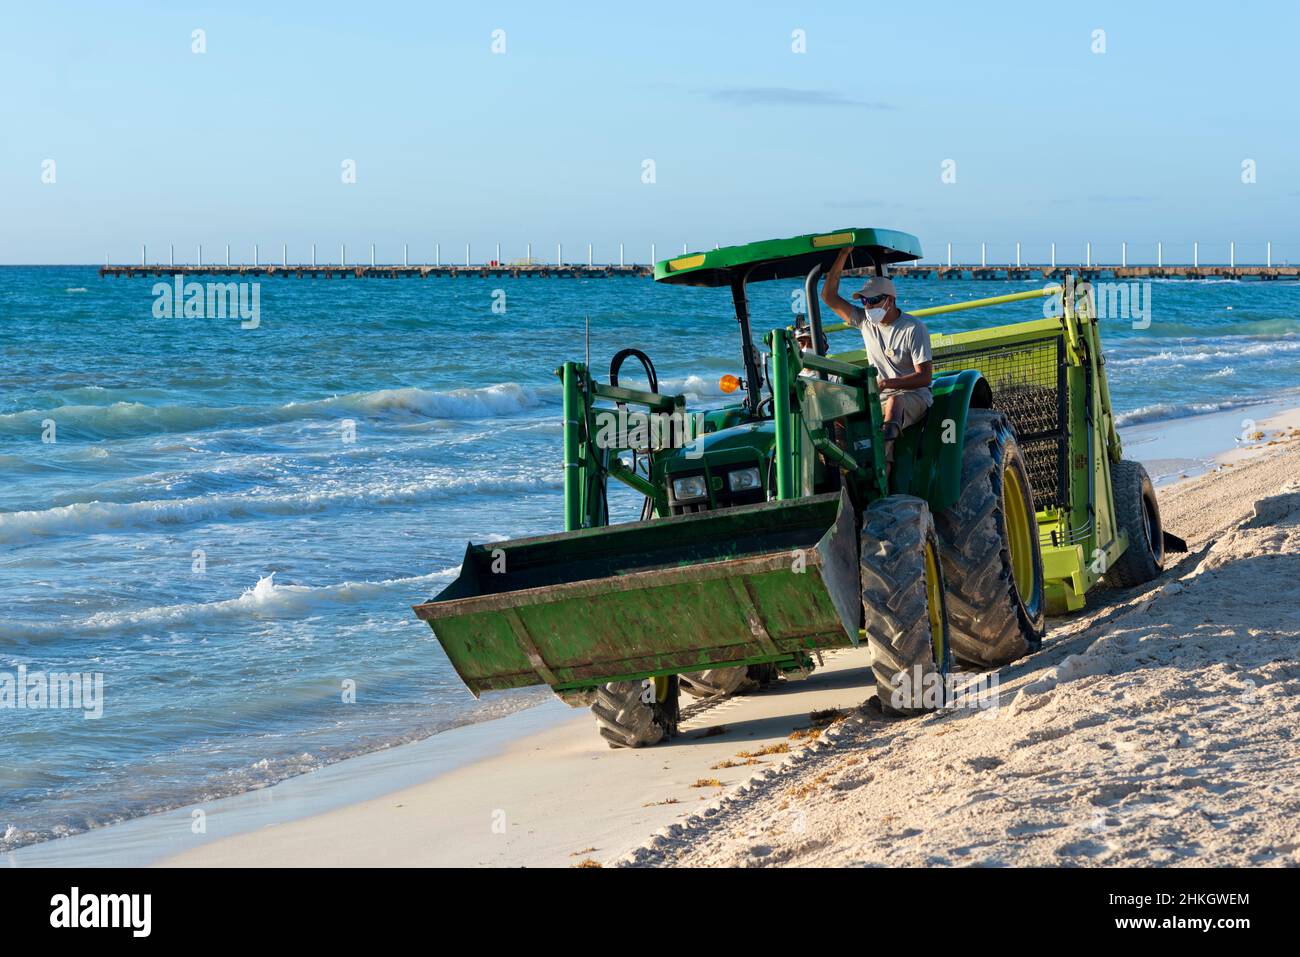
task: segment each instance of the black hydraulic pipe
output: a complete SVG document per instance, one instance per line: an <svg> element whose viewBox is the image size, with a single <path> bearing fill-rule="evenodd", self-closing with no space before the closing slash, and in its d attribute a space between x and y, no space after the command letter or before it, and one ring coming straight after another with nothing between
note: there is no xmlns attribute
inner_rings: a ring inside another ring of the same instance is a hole
<svg viewBox="0 0 1300 957"><path fill-rule="evenodd" d="M748 277L753 270L752 266L742 275L732 275L731 288L736 316L740 329L747 390L746 405L750 413L756 415L761 401L761 378L755 349L752 338L745 286Z"/></svg>
<svg viewBox="0 0 1300 957"><path fill-rule="evenodd" d="M815 355L824 355L824 341L818 292L818 282L823 267L818 263L810 270L805 279L804 292L808 317L813 336L813 351Z"/></svg>

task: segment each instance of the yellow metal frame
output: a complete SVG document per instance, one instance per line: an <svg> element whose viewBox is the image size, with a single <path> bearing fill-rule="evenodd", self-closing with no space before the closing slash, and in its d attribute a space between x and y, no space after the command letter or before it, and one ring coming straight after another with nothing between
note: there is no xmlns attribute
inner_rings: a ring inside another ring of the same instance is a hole
<svg viewBox="0 0 1300 957"><path fill-rule="evenodd" d="M1090 296L1068 284L919 309L909 313L918 318L1059 296L1059 316L950 334L932 333L931 342L936 349L990 342L1007 345L1060 334L1065 340L1068 388L1086 393L1086 402L1070 402L1068 428L1072 437L1070 463L1072 487L1091 489L1086 502L1077 500L1067 508L1042 510L1035 515L1043 559L1044 595L1047 614L1057 615L1082 609L1086 593L1123 552L1129 543L1115 520L1110 464L1121 460L1121 444L1115 428L1097 323L1093 317ZM834 353L830 358L860 366L868 362L864 349ZM826 334L855 328L849 323L826 325ZM1078 541L1070 541L1072 528L1081 529Z"/></svg>

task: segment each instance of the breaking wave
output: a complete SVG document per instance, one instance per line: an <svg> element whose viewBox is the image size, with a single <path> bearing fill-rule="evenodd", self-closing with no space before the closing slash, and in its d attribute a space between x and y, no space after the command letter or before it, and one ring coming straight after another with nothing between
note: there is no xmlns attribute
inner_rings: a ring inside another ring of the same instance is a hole
<svg viewBox="0 0 1300 957"><path fill-rule="evenodd" d="M1117 427L1125 427L1146 423L1209 414L1269 403L1274 397L1257 397L1193 403L1158 403L1138 408L1129 412L1116 414L1115 420Z"/></svg>
<svg viewBox="0 0 1300 957"><path fill-rule="evenodd" d="M81 620L60 619L41 623L7 622L0 624L0 640L28 641L76 636L115 634L137 630L166 629L233 619L304 618L340 605L351 605L368 600L392 590L405 590L449 580L459 573L458 566L423 575L373 582L344 582L325 586L277 585L274 581L275 572L261 578L238 597L212 602L172 604L127 611L100 612Z"/></svg>
<svg viewBox="0 0 1300 957"><path fill-rule="evenodd" d="M324 419L352 416L367 418L402 416L438 419L476 419L512 416L537 407L543 402L537 391L513 382L440 392L413 387L380 390L267 407L257 406L203 407L167 405L154 406L135 401L119 401L108 404L72 404L40 409L31 409L0 415L0 434L27 435L42 428L43 421L52 419L58 429L102 438L191 431L211 428L268 425L297 420Z"/></svg>
<svg viewBox="0 0 1300 957"><path fill-rule="evenodd" d="M1238 359L1300 352L1300 340L1293 337L1270 338L1243 337L1244 341L1214 339L1188 340L1187 344L1176 348L1164 347L1158 352L1107 359L1108 366L1121 367L1156 365L1175 365L1229 359Z"/></svg>
<svg viewBox="0 0 1300 957"><path fill-rule="evenodd" d="M186 498L125 502L84 502L45 509L0 513L0 542L15 542L63 534L86 534L125 529L143 530L190 525L218 521L331 512L344 509L413 505L464 494L525 493L563 487L558 474L532 477L464 476L399 483L388 482L365 488L347 487L307 492L198 495Z"/></svg>

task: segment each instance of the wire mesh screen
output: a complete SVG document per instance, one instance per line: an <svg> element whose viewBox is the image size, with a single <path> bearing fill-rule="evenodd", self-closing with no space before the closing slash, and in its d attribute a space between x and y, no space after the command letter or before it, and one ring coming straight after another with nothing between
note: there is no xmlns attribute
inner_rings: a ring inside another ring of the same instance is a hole
<svg viewBox="0 0 1300 957"><path fill-rule="evenodd" d="M993 408L1008 415L1016 429L1019 441L1027 461L1036 505L1039 509L1062 507L1068 502L1067 487L1066 401L1061 336L999 346L949 346L934 348L934 374L978 368L992 388Z"/></svg>

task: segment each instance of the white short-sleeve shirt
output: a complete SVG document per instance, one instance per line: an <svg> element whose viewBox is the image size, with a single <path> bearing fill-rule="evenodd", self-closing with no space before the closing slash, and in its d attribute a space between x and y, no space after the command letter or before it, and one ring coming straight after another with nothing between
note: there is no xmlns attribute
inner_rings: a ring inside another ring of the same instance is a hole
<svg viewBox="0 0 1300 957"><path fill-rule="evenodd" d="M933 361L929 333L923 322L906 313L900 313L893 322L886 325L871 321L863 308L854 305L855 323L862 333L865 347L869 361L883 378L898 378L914 374L923 362ZM933 398L930 388L926 387L912 390L882 390L882 398L901 391L913 392L924 399L927 407L932 406Z"/></svg>

